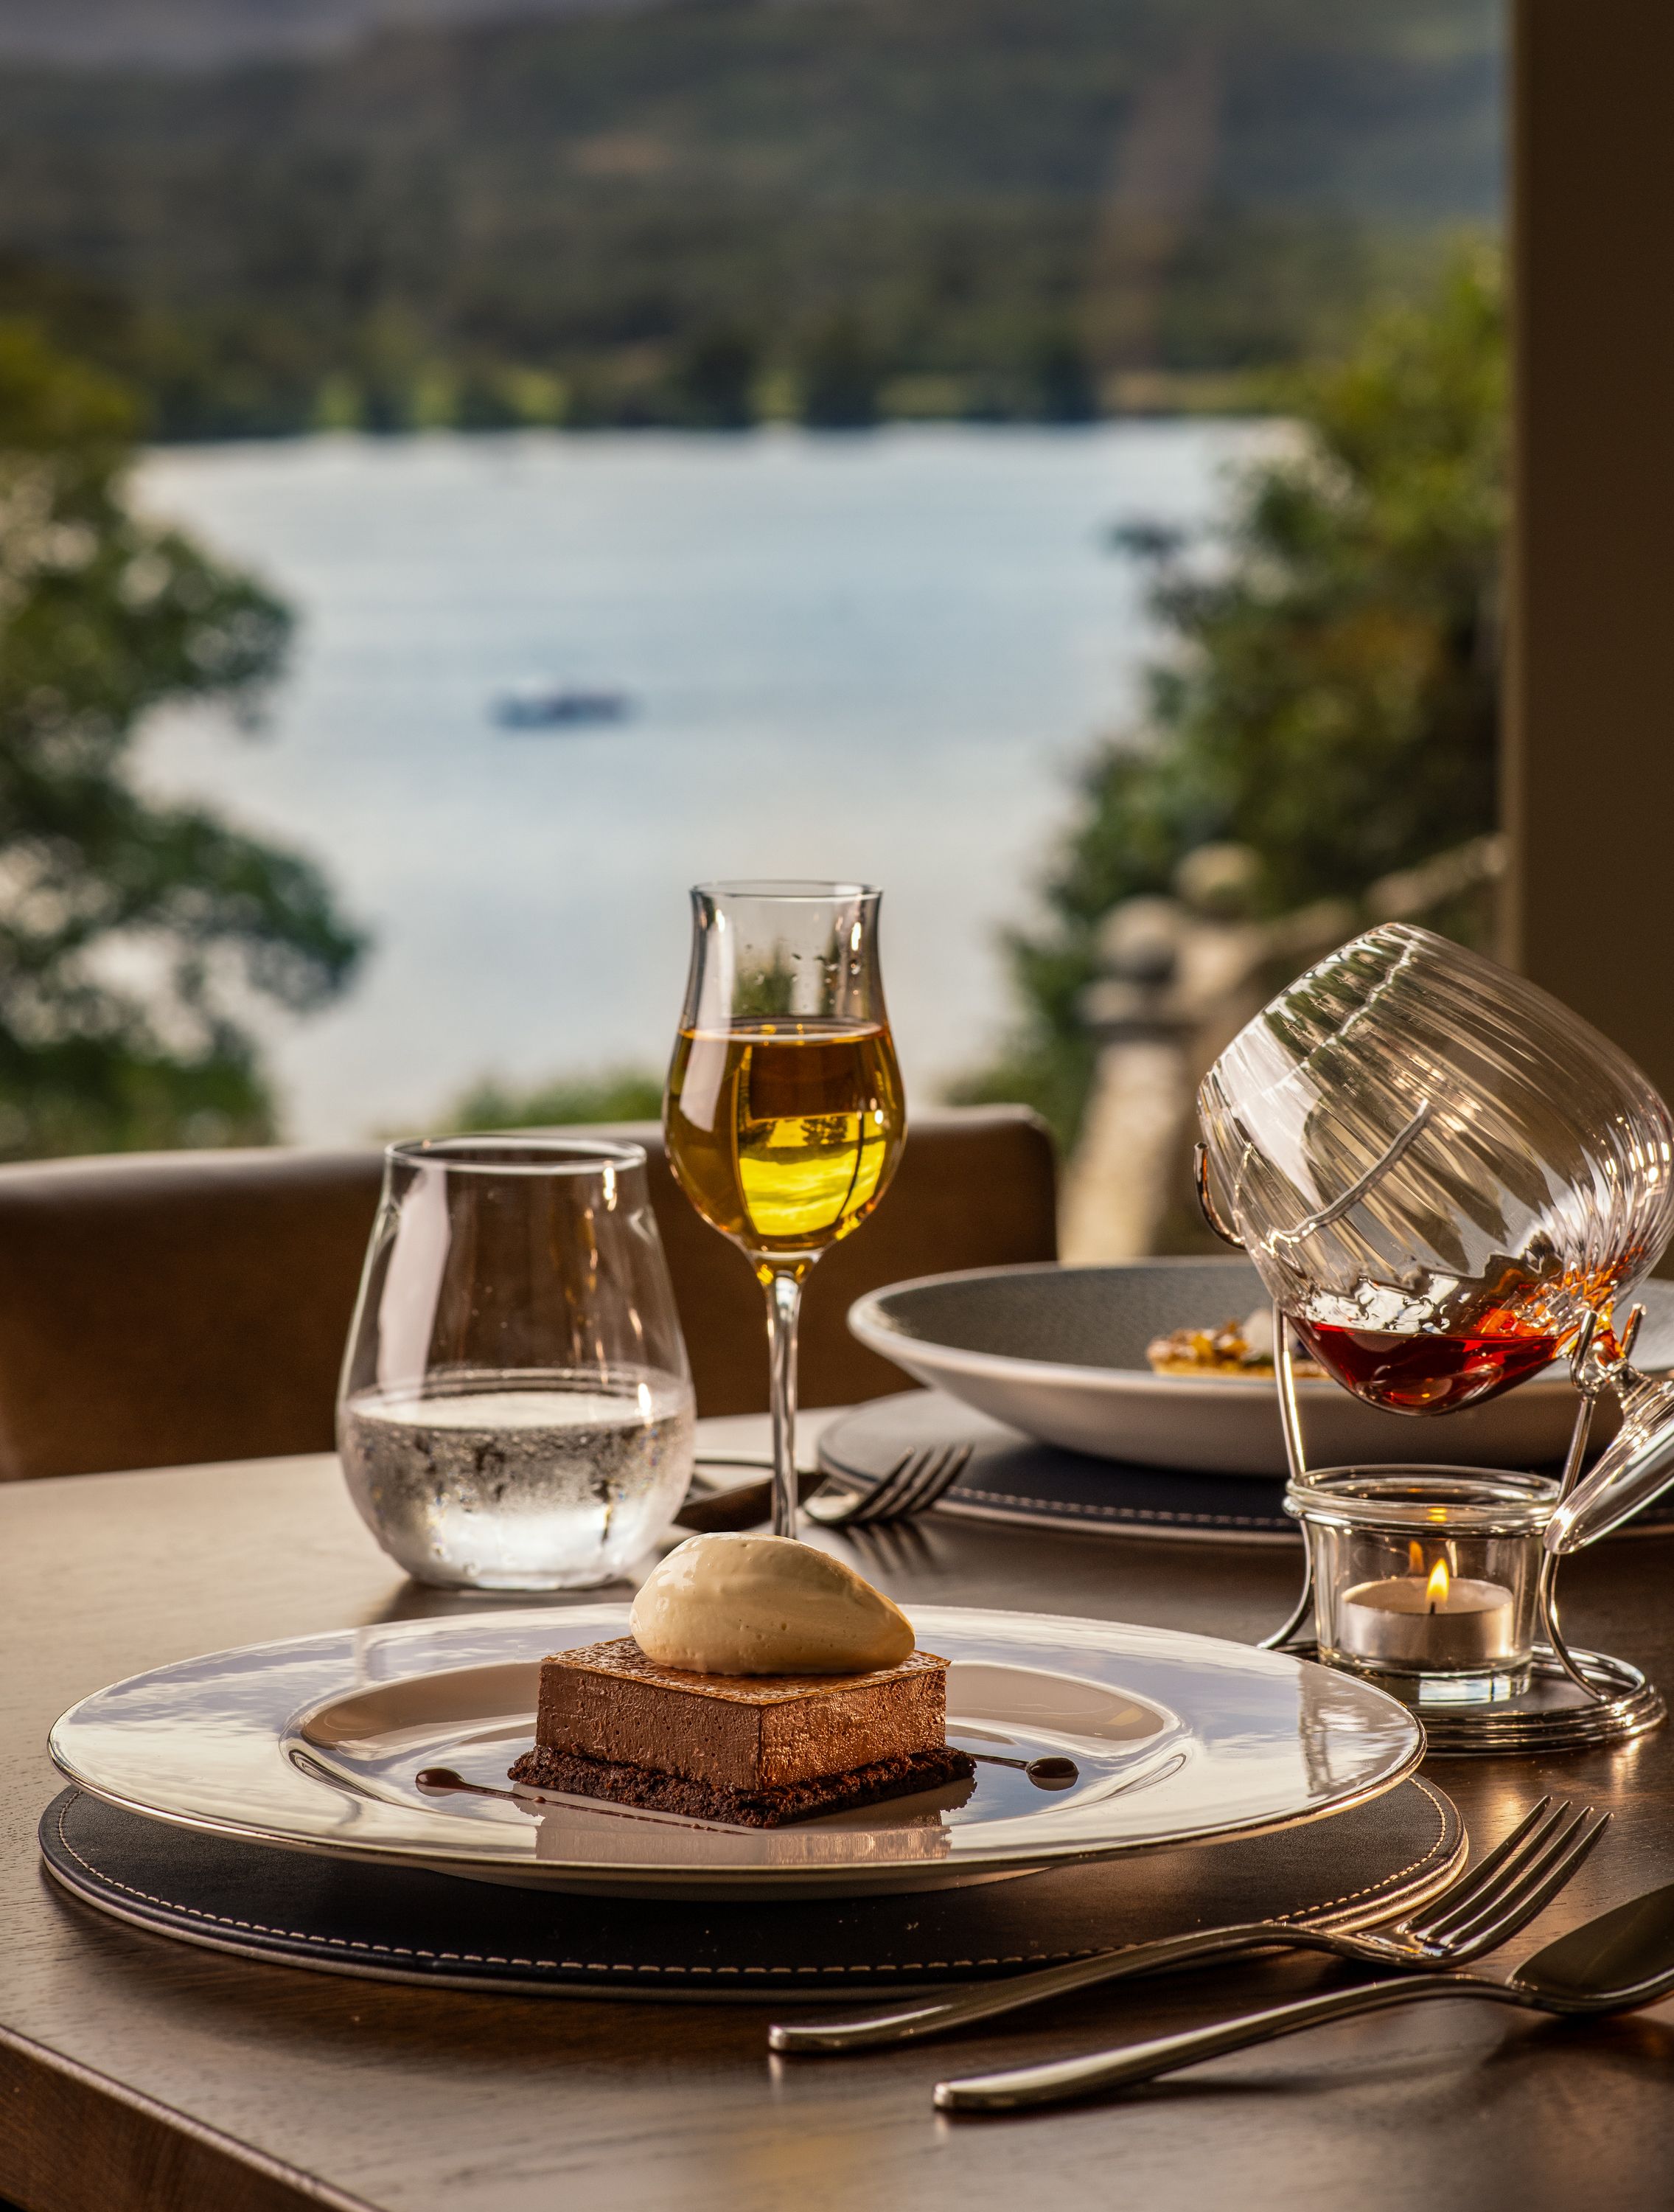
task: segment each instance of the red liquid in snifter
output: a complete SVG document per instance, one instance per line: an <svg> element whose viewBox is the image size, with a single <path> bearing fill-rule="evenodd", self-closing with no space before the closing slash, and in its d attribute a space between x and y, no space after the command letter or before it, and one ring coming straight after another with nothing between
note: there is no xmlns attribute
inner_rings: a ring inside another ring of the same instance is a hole
<svg viewBox="0 0 1674 2212"><path fill-rule="evenodd" d="M1440 1334L1405 1334L1356 1329L1299 1319L1296 1329L1321 1365L1352 1392L1372 1404L1396 1413L1424 1413L1455 1410L1500 1393L1547 1364L1556 1356L1560 1339L1550 1334L1456 1335Z"/></svg>

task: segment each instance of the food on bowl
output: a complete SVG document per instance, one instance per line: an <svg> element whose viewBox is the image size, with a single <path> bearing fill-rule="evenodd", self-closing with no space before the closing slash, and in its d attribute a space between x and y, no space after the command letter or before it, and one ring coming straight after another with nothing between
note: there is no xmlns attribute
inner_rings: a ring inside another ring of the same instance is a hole
<svg viewBox="0 0 1674 2212"><path fill-rule="evenodd" d="M1267 1377L1274 1373L1274 1336L1271 1309L1262 1306L1241 1321L1230 1320L1211 1328L1186 1327L1149 1340L1146 1354L1151 1370L1159 1374L1194 1378L1216 1376ZM1324 1372L1313 1360L1296 1358L1294 1370L1299 1375L1317 1376Z"/></svg>

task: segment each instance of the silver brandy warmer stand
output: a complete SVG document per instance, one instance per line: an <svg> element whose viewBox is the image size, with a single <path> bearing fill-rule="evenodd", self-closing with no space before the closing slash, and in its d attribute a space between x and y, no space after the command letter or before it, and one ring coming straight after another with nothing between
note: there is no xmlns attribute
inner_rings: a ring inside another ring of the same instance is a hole
<svg viewBox="0 0 1674 2212"><path fill-rule="evenodd" d="M1524 1755L1614 1744L1647 1733L1667 1717L1663 1696L1641 1671L1623 1659L1570 1646L1561 1628L1556 1590L1560 1553L1544 1547L1540 1554L1536 1589L1536 1630L1525 1687L1509 1696L1484 1696L1479 1702L1417 1703L1429 1748L1437 1754ZM1304 1524L1305 1559L1303 1589L1290 1619L1260 1647L1337 1663L1320 1650L1315 1630L1318 1530L1309 1524L1305 1507L1322 1474L1376 1474L1376 1469L1310 1471L1295 1379L1291 1324L1276 1303L1273 1310L1275 1379L1289 1480L1284 1505ZM1570 1358L1580 1400L1562 1473L1552 1492L1552 1513L1569 1498L1580 1482L1595 1407L1604 1384L1592 1356L1597 1317L1585 1322ZM1205 1222L1220 1239L1242 1251L1244 1242L1220 1215L1209 1189L1205 1148L1196 1147L1197 1193ZM1619 1357L1625 1363L1643 1316L1636 1307L1620 1335Z"/></svg>
<svg viewBox="0 0 1674 2212"><path fill-rule="evenodd" d="M1559 1553L1541 1550L1536 1589L1536 1634L1526 1687L1513 1695L1455 1704L1420 1704L1419 1710L1430 1751L1445 1754L1528 1754L1602 1746L1641 1735L1660 1723L1667 1713L1663 1696L1641 1671L1622 1659L1570 1646L1560 1626L1556 1594ZM1289 1477L1285 1507L1304 1522L1305 1564L1302 1591L1290 1619L1261 1646L1312 1658L1322 1657L1315 1636L1317 1539L1304 1509L1319 1474L1308 1467L1295 1370L1291 1326L1276 1305L1274 1311L1275 1376ZM1573 1358L1580 1397L1562 1474L1553 1491L1552 1510L1570 1496L1580 1480L1598 1393L1584 1377L1594 1328L1588 1323ZM1629 1348L1641 1316L1637 1309L1622 1334L1623 1356Z"/></svg>

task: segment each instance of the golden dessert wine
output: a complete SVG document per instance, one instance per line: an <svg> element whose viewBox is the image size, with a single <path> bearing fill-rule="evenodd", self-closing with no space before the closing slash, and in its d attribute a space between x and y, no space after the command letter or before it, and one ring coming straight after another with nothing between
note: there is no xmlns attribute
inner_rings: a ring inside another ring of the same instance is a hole
<svg viewBox="0 0 1674 2212"><path fill-rule="evenodd" d="M823 1250L861 1225L885 1194L907 1133L904 1096L888 1021L877 951L879 890L862 884L775 880L694 885L692 951L685 998L665 1094L664 1122L670 1167L696 1212L748 1257L765 1292L773 1449L772 1524L775 1536L795 1536L799 1484L795 1448L797 1341L803 1281Z"/></svg>
<svg viewBox="0 0 1674 2212"><path fill-rule="evenodd" d="M764 1281L850 1233L874 1209L894 1174L906 1133L902 1086L888 1023L831 1018L738 1018L721 1027L684 1027L678 1036L669 1080L665 1123L670 1164L683 1190L703 1218L752 1256Z"/></svg>

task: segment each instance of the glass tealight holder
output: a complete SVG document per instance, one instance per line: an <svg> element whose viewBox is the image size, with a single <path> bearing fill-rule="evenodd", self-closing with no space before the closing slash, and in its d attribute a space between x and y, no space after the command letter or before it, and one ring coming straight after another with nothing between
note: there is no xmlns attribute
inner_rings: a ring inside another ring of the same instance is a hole
<svg viewBox="0 0 1674 2212"><path fill-rule="evenodd" d="M1531 1474L1441 1466L1392 1466L1311 1472L1286 1489L1285 1509L1301 1521L1309 1551L1316 1643L1320 1661L1367 1675L1417 1708L1483 1705L1518 1697L1529 1686L1534 1662L1544 1532L1560 1497L1557 1482Z"/></svg>

